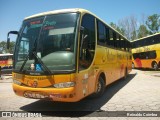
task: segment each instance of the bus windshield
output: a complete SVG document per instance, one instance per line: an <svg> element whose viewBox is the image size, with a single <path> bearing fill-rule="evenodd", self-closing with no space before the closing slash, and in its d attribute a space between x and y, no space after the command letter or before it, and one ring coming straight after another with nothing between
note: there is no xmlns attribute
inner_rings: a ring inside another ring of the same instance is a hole
<svg viewBox="0 0 160 120"><path fill-rule="evenodd" d="M71 71L75 70L76 47L77 31L78 20L79 14L75 13L74 13L67 13L63 14L58 14L45 16L34 18L29 19L24 21L21 28L19 37L18 37L15 50L15 59L14 57L15 62L14 69L16 71L20 71L18 70L23 69L23 71L40 71L44 70L44 66L42 66L35 56L37 56L44 65L51 71ZM33 51L36 55L34 56L32 55Z"/></svg>

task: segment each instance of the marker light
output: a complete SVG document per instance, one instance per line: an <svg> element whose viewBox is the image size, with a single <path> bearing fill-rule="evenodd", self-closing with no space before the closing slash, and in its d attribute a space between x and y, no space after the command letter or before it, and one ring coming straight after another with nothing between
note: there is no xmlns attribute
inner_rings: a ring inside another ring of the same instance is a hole
<svg viewBox="0 0 160 120"><path fill-rule="evenodd" d="M19 85L21 85L21 82L13 79L13 83Z"/></svg>
<svg viewBox="0 0 160 120"><path fill-rule="evenodd" d="M75 82L66 82L62 83L54 84L54 87L57 88L66 88L75 86Z"/></svg>

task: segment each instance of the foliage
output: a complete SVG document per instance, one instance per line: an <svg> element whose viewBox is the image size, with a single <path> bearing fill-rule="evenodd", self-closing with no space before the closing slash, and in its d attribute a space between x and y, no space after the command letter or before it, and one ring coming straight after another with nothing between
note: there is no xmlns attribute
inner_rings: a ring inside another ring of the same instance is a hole
<svg viewBox="0 0 160 120"><path fill-rule="evenodd" d="M159 32L160 28L160 15L156 14L154 14L152 15L147 17L147 19L144 19L144 16L141 17L143 17L142 20L143 21L140 25L139 23L140 23L135 16L131 15L133 16L126 17L118 21L118 25L114 24L116 23L111 22L110 25L115 29L121 33L121 34L125 36L130 40L132 40L147 36L148 35L153 34Z"/></svg>
<svg viewBox="0 0 160 120"><path fill-rule="evenodd" d="M121 28L112 22L110 24L111 28L112 27L117 30L117 31L123 35L125 34L125 30L122 28Z"/></svg>
<svg viewBox="0 0 160 120"><path fill-rule="evenodd" d="M10 47L11 48L7 49L7 42L5 41L1 41L0 44L0 54L5 53L11 53L12 54L14 50L15 44L15 42L13 41L10 42Z"/></svg>
<svg viewBox="0 0 160 120"><path fill-rule="evenodd" d="M138 38L141 38L147 36L149 33L149 31L145 25L140 25L139 29L138 30Z"/></svg>
<svg viewBox="0 0 160 120"><path fill-rule="evenodd" d="M151 33L153 34L157 32L158 32L158 31L160 27L160 15L156 14L152 14L154 15L149 16L146 22L147 27L149 28Z"/></svg>

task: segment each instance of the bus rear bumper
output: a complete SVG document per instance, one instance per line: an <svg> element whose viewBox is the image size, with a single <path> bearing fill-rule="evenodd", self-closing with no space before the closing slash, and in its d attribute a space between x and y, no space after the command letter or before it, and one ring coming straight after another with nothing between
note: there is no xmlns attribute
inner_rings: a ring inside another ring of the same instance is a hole
<svg viewBox="0 0 160 120"><path fill-rule="evenodd" d="M23 86L18 85L13 83L13 85L12 83L13 89L16 95L28 98L39 99L49 100L53 101L68 102L75 102L80 100L79 98L78 100L76 94L75 89L74 87L66 88L34 88Z"/></svg>

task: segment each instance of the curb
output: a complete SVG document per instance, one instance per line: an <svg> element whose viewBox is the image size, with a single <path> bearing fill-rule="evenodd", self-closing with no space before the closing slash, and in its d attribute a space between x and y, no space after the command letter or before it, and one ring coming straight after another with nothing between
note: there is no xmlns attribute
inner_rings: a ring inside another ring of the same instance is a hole
<svg viewBox="0 0 160 120"><path fill-rule="evenodd" d="M5 80L12 79L12 75L8 74L4 75L3 74L0 78L0 80Z"/></svg>

